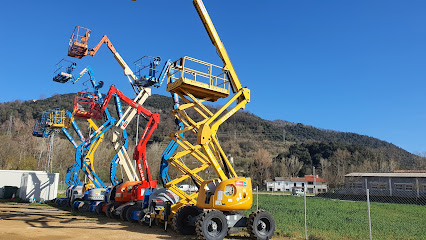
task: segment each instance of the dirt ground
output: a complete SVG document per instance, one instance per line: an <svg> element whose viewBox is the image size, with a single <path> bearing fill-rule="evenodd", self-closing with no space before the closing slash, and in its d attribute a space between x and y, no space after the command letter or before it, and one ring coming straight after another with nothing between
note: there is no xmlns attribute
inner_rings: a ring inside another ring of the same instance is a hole
<svg viewBox="0 0 426 240"><path fill-rule="evenodd" d="M96 239L107 240L124 239L129 240L133 239L144 240L166 240L170 239L177 240L182 240L193 239L177 235L171 228L166 232L159 227L155 227L151 228L132 223L114 220L102 216L80 215L74 215L73 213L44 205L31 205L23 203L0 203L0 240L24 240L41 239L45 240L68 239Z"/></svg>
<svg viewBox="0 0 426 240"><path fill-rule="evenodd" d="M26 240L39 239L48 240L83 239L120 240L124 239L129 240L135 239L142 240L186 240L195 239L195 236L191 237L185 237L178 234L170 227L166 233L161 227L157 226L151 228L133 223L115 220L103 216L99 216L88 214L82 215L59 209L46 205L33 205L22 203L5 202L0 202L0 240ZM241 236L235 236L230 239L248 239Z"/></svg>

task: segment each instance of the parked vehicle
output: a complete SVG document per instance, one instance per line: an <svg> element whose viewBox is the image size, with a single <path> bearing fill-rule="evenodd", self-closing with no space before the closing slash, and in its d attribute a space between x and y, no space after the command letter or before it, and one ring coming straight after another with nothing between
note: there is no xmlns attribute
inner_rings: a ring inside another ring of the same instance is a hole
<svg viewBox="0 0 426 240"><path fill-rule="evenodd" d="M199 189L197 187L193 185L183 184L179 186L179 189L186 192L195 192Z"/></svg>
<svg viewBox="0 0 426 240"><path fill-rule="evenodd" d="M292 188L292 195L299 196L303 196L305 193L303 188Z"/></svg>

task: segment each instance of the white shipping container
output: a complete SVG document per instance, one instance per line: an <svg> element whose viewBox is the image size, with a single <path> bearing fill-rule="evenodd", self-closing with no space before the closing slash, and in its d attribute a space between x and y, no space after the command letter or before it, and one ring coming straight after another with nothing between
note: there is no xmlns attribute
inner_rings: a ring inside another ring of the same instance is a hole
<svg viewBox="0 0 426 240"><path fill-rule="evenodd" d="M23 199L29 201L36 201L38 202L42 200L46 201L49 200L53 200L57 195L58 183L59 177L59 173L47 173L43 171L14 170L0 170L0 198L2 198L4 193L4 186L14 186L20 188L18 191L18 196Z"/></svg>
<svg viewBox="0 0 426 240"><path fill-rule="evenodd" d="M59 173L45 173L41 174L29 173L23 173L21 183L19 194L20 198L30 202L36 202L52 200L56 198L57 196Z"/></svg>

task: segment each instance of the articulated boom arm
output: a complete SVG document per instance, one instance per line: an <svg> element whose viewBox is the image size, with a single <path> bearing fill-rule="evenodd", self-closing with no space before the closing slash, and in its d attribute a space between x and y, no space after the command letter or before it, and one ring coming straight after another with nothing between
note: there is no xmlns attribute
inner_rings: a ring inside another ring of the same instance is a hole
<svg viewBox="0 0 426 240"><path fill-rule="evenodd" d="M232 88L235 93L241 90L241 84L232 64L225 48L219 36L209 15L202 1L203 0L193 0L193 3L206 30L213 44L216 48L219 55L223 62L225 70L227 70L229 73Z"/></svg>
<svg viewBox="0 0 426 240"><path fill-rule="evenodd" d="M114 128L113 133L112 143L117 154L118 158L118 162L124 169L130 181L139 181L139 176L134 168L131 160L127 152L128 142L127 135L125 135L126 129L128 125L133 119L137 113L137 109L133 108L130 105L123 114L120 110L120 120L116 123ZM151 94L150 89L145 87L137 96L133 101L140 105L142 105ZM122 101L116 96L116 102Z"/></svg>
<svg viewBox="0 0 426 240"><path fill-rule="evenodd" d="M101 99L102 99L102 95L99 91L99 89L103 87L103 81L99 81L99 82L97 85L94 75L94 73L91 67L89 66L88 66L82 70L78 75L74 76L73 77L73 82L74 84L78 81L86 74L90 75L89 76L89 79L91 83L96 95Z"/></svg>
<svg viewBox="0 0 426 240"><path fill-rule="evenodd" d="M108 35L104 35L97 45L87 53L89 53L89 55L94 56L100 48L102 44L106 44L108 48L114 55L114 57L123 69L126 76L130 76L134 82L136 80L136 76L120 55L116 50L111 42L107 36Z"/></svg>
<svg viewBox="0 0 426 240"><path fill-rule="evenodd" d="M138 144L135 148L133 156L133 159L136 161L141 178L141 181L148 181L149 183L153 183L152 178L149 168L146 153L146 147L147 143L152 135L152 134L157 127L159 123L160 119L160 115L158 114L153 113L150 117L144 131ZM147 178L145 178L143 171L144 168ZM143 163L143 167L142 168L141 162Z"/></svg>
<svg viewBox="0 0 426 240"><path fill-rule="evenodd" d="M135 92L138 93L143 90L143 87L135 85L135 81L138 80L136 76L124 60L116 50L113 45L109 38L105 34L102 38L94 48L89 50L88 44L90 36L91 31L88 29L78 26L77 26L74 31L72 35L69 43L68 56L80 59L88 55L94 56L103 44L106 44L109 49L113 54L115 59L120 65L124 71L124 75L128 77L130 83Z"/></svg>
<svg viewBox="0 0 426 240"><path fill-rule="evenodd" d="M72 113L67 110L66 113L67 117L71 120L71 123L75 131L78 135L80 139L81 142L85 141L85 139L80 129L75 121L72 117ZM66 127L62 128L63 133L65 134L68 139L73 145L76 149L78 146L76 142L68 131Z"/></svg>
<svg viewBox="0 0 426 240"><path fill-rule="evenodd" d="M78 170L81 168L89 179L89 185L92 185L96 187L105 187L105 185L96 174L95 172L93 163L94 155L99 145L103 140L105 132L115 123L115 119L111 117L107 109L106 108L105 112L108 119L99 129L94 122L89 118L87 120L91 128L95 130L87 139L84 138L80 130L74 120L74 115L67 111L66 114L73 126L82 141L78 146L65 127L62 129L64 133L73 144L76 149L76 162L70 169L67 174L67 179L71 179L68 175L74 173L74 182L78 182ZM96 95L98 100L96 101L102 101L102 95L99 90L103 86L103 82L101 80L97 85L94 75L93 70L88 66L76 75L72 75L70 71L69 79L74 83L80 80L85 74L89 74L89 80L94 90L94 95Z"/></svg>
<svg viewBox="0 0 426 240"><path fill-rule="evenodd" d="M164 187L168 182L172 181L171 180L168 173L169 164L168 160L176 150L178 146L178 143L173 139L172 139L163 152L161 158L161 162L159 174L159 179ZM179 107L179 98L178 96L175 92L172 96L174 101L174 110L178 109ZM177 119L176 118L176 123L178 127L178 131L182 130L184 127L183 123ZM181 133L179 137L183 137L183 133Z"/></svg>
<svg viewBox="0 0 426 240"><path fill-rule="evenodd" d="M103 140L105 131L100 131L96 124L90 119L87 119L90 128L93 128L97 134L94 138L90 137L86 139L77 147L76 152L76 163L78 168L82 169L84 173L85 173L89 180L89 184L94 186L98 188L102 187L106 187L105 185L97 175L95 172L93 163L94 159L94 154L99 145ZM74 171L74 180L78 179L78 171Z"/></svg>
<svg viewBox="0 0 426 240"><path fill-rule="evenodd" d="M120 143L120 132L116 130L113 133L113 144L118 156L120 160L119 162L124 168L128 177L133 176L138 182L140 177L144 181L144 175L143 173L144 167L150 181L152 180L146 160L143 159L146 151L146 144L159 122L159 115L150 112L141 105L150 95L150 89L146 88L137 95L136 102L125 95L113 85L110 88L110 89L105 97L100 110L101 114L106 108L112 96L115 95L119 99L129 105L129 107L115 125L116 129L121 129L123 132L127 127L129 123L134 117L137 114L143 114L149 121L135 152L137 152L134 159L138 162L139 177L135 173L136 173L131 163L130 157L128 156L127 151ZM140 160L142 158L144 166L142 169ZM133 178L128 180L134 180Z"/></svg>
<svg viewBox="0 0 426 240"><path fill-rule="evenodd" d="M143 107L139 104L135 102L131 99L126 96L119 90L113 85L111 85L110 89L107 94L104 100L100 109L102 114L105 110L112 96L112 95L116 94L121 100L125 102L137 111L137 114L141 114L141 113L148 117L151 117L152 113Z"/></svg>

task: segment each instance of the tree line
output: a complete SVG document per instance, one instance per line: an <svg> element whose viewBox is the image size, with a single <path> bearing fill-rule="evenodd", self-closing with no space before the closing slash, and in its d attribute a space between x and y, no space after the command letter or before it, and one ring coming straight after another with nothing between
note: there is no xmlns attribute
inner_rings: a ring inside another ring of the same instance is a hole
<svg viewBox="0 0 426 240"><path fill-rule="evenodd" d="M345 174L356 171L367 172L388 172L397 169L405 169L426 168L424 159L410 153L392 144L372 137L351 133L323 130L310 126L282 121L268 121L248 112L241 111L222 124L218 132L218 137L226 154L234 160L234 166L238 174L252 177L253 184L263 187L266 179L276 177L302 176L306 174L311 174L314 166L317 173L327 180L332 185L338 185L342 183ZM16 101L0 104L0 165L0 169L24 169L43 170L48 146L46 139L33 137L32 131L35 121L41 117L42 111L57 108L72 110L74 94L64 94L37 101ZM173 106L173 101L170 97L159 95L153 95L143 104L146 108L161 115L161 121L149 144L147 156L154 176L158 175L158 170L161 154L170 140L168 135L176 130L174 118L170 113ZM62 133L58 133L53 150L54 170L64 176L67 168L75 161L75 150ZM104 140L95 156L95 169L102 179L109 179L109 162L115 153L110 143L111 134L107 133ZM132 155L135 144L136 127L141 132L146 123L146 119L142 118L138 127L135 120L129 125L128 130L130 141L129 154ZM8 134L10 115L13 116L12 132ZM113 103L108 106L113 116L117 116ZM82 130L87 131L87 124L79 120ZM213 177L211 169L206 171L206 177ZM171 170L172 177L178 173ZM189 109L188 114L195 116ZM102 120L98 120L97 124L102 124ZM213 111L215 106L209 106Z"/></svg>

